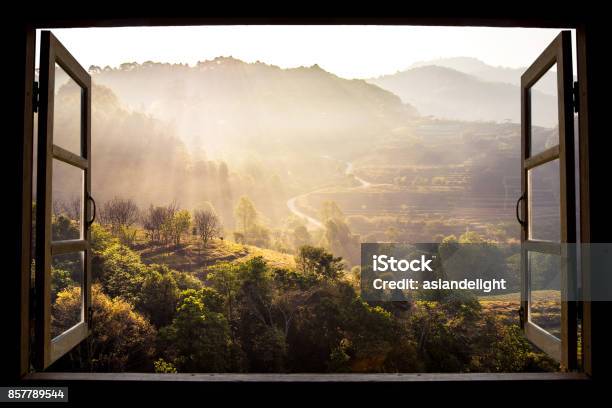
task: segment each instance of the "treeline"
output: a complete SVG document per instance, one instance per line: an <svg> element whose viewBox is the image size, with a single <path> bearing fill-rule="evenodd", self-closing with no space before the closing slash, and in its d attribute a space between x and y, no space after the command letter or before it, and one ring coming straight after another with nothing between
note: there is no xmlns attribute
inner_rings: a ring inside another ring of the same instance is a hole
<svg viewBox="0 0 612 408"><path fill-rule="evenodd" d="M150 205L144 209L139 207L134 200L116 197L100 205L98 218L101 225L105 226L123 243L133 248L137 243L139 233L149 245L180 246L185 235L197 236L201 245L207 246L212 239L228 236L236 243L266 248L289 254L297 254L301 246L308 245L321 246L344 258L349 267L360 264L360 237L352 232L347 218L337 204L332 201L324 201L317 216L323 221L324 228L314 231L309 231L304 220L294 216L289 216L276 228L268 226L268 220L258 209L248 196L241 196L235 204L230 225L235 225L234 229L227 228L221 217L211 203L205 202L197 208L191 211L183 208L175 201L165 205ZM79 220L80 202L73 199L54 201L54 214L56 221L54 225L58 228L71 220ZM63 226L62 234L68 233Z"/></svg>

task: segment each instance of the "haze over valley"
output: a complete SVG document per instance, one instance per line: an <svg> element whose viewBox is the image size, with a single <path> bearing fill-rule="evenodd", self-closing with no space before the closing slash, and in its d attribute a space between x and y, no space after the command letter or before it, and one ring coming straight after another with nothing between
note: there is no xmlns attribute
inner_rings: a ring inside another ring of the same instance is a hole
<svg viewBox="0 0 612 408"><path fill-rule="evenodd" d="M512 224L513 204L520 189L517 165L519 159L520 129L515 117L520 103L517 85L483 79L509 80L518 71L491 67L472 59L453 59L419 63L407 71L369 81L343 79L316 66L285 69L263 63L246 63L231 57L220 57L192 66L150 62L142 64L126 63L117 68L90 67L93 80L93 187L101 203L116 197L132 198L140 207L175 202L187 208L195 208L209 201L219 213L228 231L236 225L232 212L239 197L249 196L262 216L262 222L272 229L283 229L291 216L301 219L310 230L322 230L321 207L327 202L336 203L344 215L351 243L394 239L409 241L438 240L445 235L473 230L491 238L518 239L518 229ZM555 135L553 128L539 127L541 144ZM555 97L541 92L544 107ZM58 98L69 98L68 90L59 89ZM351 259L355 264L357 251L353 249ZM475 73L461 72L448 66Z"/></svg>

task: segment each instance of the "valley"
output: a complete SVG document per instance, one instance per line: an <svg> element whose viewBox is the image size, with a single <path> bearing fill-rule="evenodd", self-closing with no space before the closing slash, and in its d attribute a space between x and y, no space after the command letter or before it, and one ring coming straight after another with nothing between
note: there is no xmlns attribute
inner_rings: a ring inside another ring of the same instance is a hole
<svg viewBox="0 0 612 408"><path fill-rule="evenodd" d="M517 298L486 299L440 290L429 297L409 302L366 302L360 294L360 244L389 242L514 245L521 241L513 207L520 194L520 127L514 116L514 84L492 84L450 68L414 67L411 72L378 80L344 79L315 65L284 69L264 62L247 63L228 56L193 64L126 63L116 68L92 67L92 188L99 210L92 237L94 291L97 301L96 358L84 363L73 355L61 362L66 369L177 372L456 372L555 371L559 367L525 340L517 325ZM78 237L81 221L76 178L59 167L53 174L53 233L58 237ZM54 324L58 333L77 316L80 294L78 261L59 257L53 265ZM541 308L536 312L543 326L555 333L559 314L554 291L542 291ZM553 175L538 175L542 188L538 193L545 205L554 205L557 195ZM535 126L534 147L543 148L558 135L553 126ZM120 331L107 336L108 327L122 327L117 321L143 333L130 344ZM484 90L463 106L438 88L450 92ZM517 278L516 259L500 250L500 268ZM79 98L60 85L55 100L71 107ZM60 135L70 112L57 109L56 121ZM454 110L429 103L444 99ZM542 260L542 270L550 275L550 264ZM405 78L415 100L403 90Z"/></svg>

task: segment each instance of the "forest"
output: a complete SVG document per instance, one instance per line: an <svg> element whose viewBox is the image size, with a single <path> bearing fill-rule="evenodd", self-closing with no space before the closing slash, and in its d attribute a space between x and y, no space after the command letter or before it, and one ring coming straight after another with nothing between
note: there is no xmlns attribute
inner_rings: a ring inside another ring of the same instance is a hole
<svg viewBox="0 0 612 408"><path fill-rule="evenodd" d="M274 251L258 252L255 245L230 242L218 236L222 228L212 206L192 213L173 204L163 207L151 207L141 212L131 200L115 199L103 206L101 221L92 227L93 273L93 336L55 364L55 369L95 371L194 372L484 372L544 371L556 369L555 363L528 343L518 327L518 315L512 309L512 300L480 302L478 298L458 291L436 291L428 297L410 302L365 302L360 295L358 266L348 271L344 262L324 247L310 245L305 229L298 227L294 230L294 256L290 258ZM53 308L52 325L54 335L60 334L78 321L81 304L81 257L65 256L54 257L52 273ZM262 245L256 222L256 211L248 199L243 197L235 206L236 217L241 219L243 241ZM53 232L57 239L78 235L78 222L61 210L54 215ZM172 268L189 257L205 263L191 272ZM457 238L449 236L446 242L468 242L480 239L476 234L465 234Z"/></svg>
<svg viewBox="0 0 612 408"><path fill-rule="evenodd" d="M279 373L320 372L509 372L558 370L558 365L526 340L519 327L519 291L485 299L460 291L434 291L429 295L402 302L366 301L361 293L360 247L363 242L435 242L449 244L517 245L519 228L514 219L514 203L521 185L518 170L520 131L518 123L446 119L420 115L418 108L370 82L340 78L316 66L287 69L221 57L192 66L153 63L127 63L118 68L90 67L94 85L92 108L92 184L98 207L97 221L91 226L93 333L87 340L55 363L51 370L159 372L275 372ZM78 322L82 313L83 256L77 253L52 258L52 332L57 336ZM84 225L79 176L60 164L54 162L52 238L56 240L79 238ZM555 269L550 259L541 259L542 280L539 309L533 312L540 325L555 334L560 313L554 290ZM56 81L55 142L61 145L74 127L72 109L80 98L61 78ZM544 209L550 209L558 192L551 174L540 175ZM517 285L517 258L499 252L499 260ZM538 143L544 145L555 136L555 128L537 126ZM549 211L538 221L548 233L555 234Z"/></svg>

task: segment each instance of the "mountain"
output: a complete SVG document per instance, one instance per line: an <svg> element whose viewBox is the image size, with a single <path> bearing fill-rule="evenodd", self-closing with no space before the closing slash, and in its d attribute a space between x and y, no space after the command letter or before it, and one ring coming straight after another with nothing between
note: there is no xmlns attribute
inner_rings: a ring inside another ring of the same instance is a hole
<svg viewBox="0 0 612 408"><path fill-rule="evenodd" d="M473 121L520 122L520 87L509 83L486 81L474 75L461 72L455 69L434 65L424 65L393 74L367 80L397 95L405 102L415 106L421 114L456 120ZM555 126L557 119L557 102L555 97L535 90L532 94L534 108L534 124L549 127ZM460 61L462 69L475 69L477 65L471 61Z"/></svg>
<svg viewBox="0 0 612 408"><path fill-rule="evenodd" d="M219 211L225 225L232 224L235 201L245 194L262 210L262 218L277 224L288 212L285 203L288 197L320 185L341 174L337 168L343 163L325 157L350 156L371 146L374 137L396 134L395 130L406 126L417 118L417 111L392 93L362 80L345 80L325 71L316 65L286 70L260 63L248 64L232 58L219 58L192 66L157 63L123 64L117 69L90 67L93 81L92 110L93 191L99 204L116 197L132 198L143 208L176 200L182 207L193 208L208 201ZM74 113L80 105L80 95L70 83L65 73L58 71L56 78L56 99L55 126L56 142L64 146L60 136L78 134ZM76 191L68 170L58 169L54 198L58 203L71 201Z"/></svg>
<svg viewBox="0 0 612 408"><path fill-rule="evenodd" d="M511 68L499 66L493 66L485 63L477 58L469 57L454 57L450 58L442 58L426 61L416 62L409 68L414 68L433 65L448 68L477 77L479 79L490 82L500 82L507 83L519 86L521 76L527 67ZM539 81L537 86L539 91L551 95L556 95L557 84L555 75L547 75Z"/></svg>
<svg viewBox="0 0 612 408"><path fill-rule="evenodd" d="M143 64L129 63L115 69L90 67L94 83L107 86L128 106L173 124L177 134L191 150L203 149L209 152L235 152L237 148L267 148L266 142L273 142L275 149L289 144L294 149L303 146L323 145L329 149L331 144L346 145L346 141L358 142L403 125L418 114L413 107L404 103L395 95L363 80L349 80L340 78L322 69L318 65L288 69L262 63L247 63L231 57L219 57L212 60L201 62L194 66L148 62Z"/></svg>

